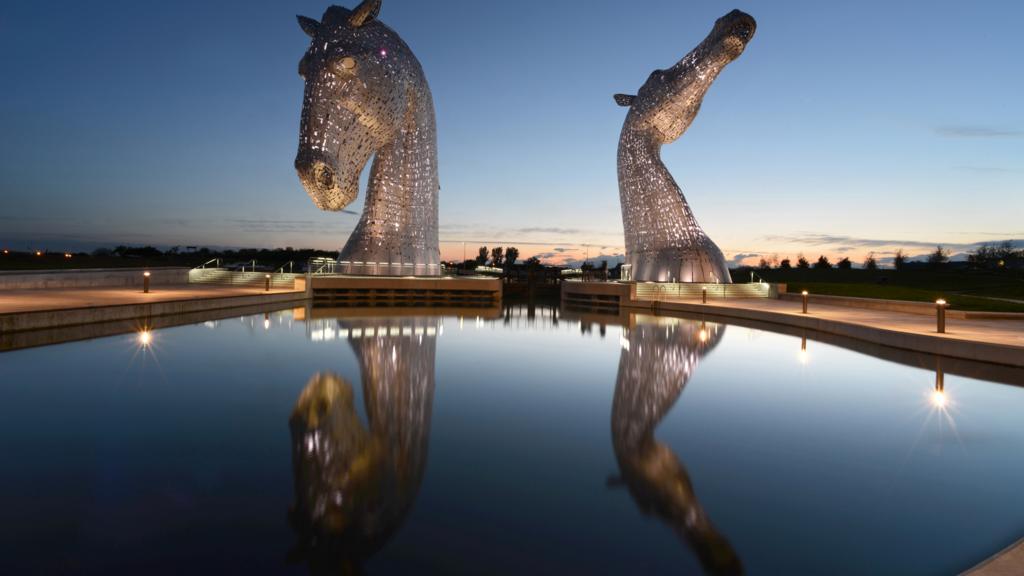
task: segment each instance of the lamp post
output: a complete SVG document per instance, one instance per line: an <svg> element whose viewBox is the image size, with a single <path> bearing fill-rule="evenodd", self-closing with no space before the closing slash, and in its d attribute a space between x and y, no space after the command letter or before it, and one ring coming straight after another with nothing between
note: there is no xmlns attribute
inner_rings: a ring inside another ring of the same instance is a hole
<svg viewBox="0 0 1024 576"><path fill-rule="evenodd" d="M703 304L707 304L707 287L702 287L702 302Z"/></svg>
<svg viewBox="0 0 1024 576"><path fill-rule="evenodd" d="M936 300L937 328L937 333L941 334L946 332L946 309L948 306L947 302L943 299Z"/></svg>
<svg viewBox="0 0 1024 576"><path fill-rule="evenodd" d="M802 314L808 314L809 292L805 290L802 293Z"/></svg>
<svg viewBox="0 0 1024 576"><path fill-rule="evenodd" d="M271 283L271 275L266 273L265 278L265 291L268 292L270 291Z"/></svg>
<svg viewBox="0 0 1024 576"><path fill-rule="evenodd" d="M144 275L144 293L150 293L150 286L151 274L149 271L145 271L143 277Z"/></svg>

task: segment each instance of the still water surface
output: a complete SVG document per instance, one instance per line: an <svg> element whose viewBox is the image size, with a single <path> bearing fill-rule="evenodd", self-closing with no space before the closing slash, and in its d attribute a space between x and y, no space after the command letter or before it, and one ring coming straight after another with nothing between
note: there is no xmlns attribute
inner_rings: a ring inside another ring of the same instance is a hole
<svg viewBox="0 0 1024 576"><path fill-rule="evenodd" d="M307 314L287 311L0 354L0 573L238 573L501 574L692 573L731 574L953 574L970 567L1024 534L1024 388L947 373L937 379L936 359L885 360L810 339L725 324L649 316L595 318L553 309L514 307L494 317L363 317L296 319Z"/></svg>

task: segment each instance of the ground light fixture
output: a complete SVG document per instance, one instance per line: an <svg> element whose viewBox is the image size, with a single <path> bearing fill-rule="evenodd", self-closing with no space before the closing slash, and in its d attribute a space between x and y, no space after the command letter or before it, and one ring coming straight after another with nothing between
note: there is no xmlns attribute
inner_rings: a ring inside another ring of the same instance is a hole
<svg viewBox="0 0 1024 576"><path fill-rule="evenodd" d="M144 293L150 293L150 288L151 274L149 271L145 271L143 275L143 283Z"/></svg>
<svg viewBox="0 0 1024 576"><path fill-rule="evenodd" d="M43 252L39 250L38 249L35 253L36 256L39 257L43 256Z"/></svg>
<svg viewBox="0 0 1024 576"><path fill-rule="evenodd" d="M268 292L270 291L271 283L271 275L266 273L265 278L265 291Z"/></svg>
<svg viewBox="0 0 1024 576"><path fill-rule="evenodd" d="M802 293L802 314L808 314L809 292L805 290Z"/></svg>
<svg viewBox="0 0 1024 576"><path fill-rule="evenodd" d="M703 304L707 304L707 287L702 287L702 302Z"/></svg>
<svg viewBox="0 0 1024 576"><path fill-rule="evenodd" d="M941 334L946 332L946 310L948 307L948 303L943 299L936 300L937 332Z"/></svg>

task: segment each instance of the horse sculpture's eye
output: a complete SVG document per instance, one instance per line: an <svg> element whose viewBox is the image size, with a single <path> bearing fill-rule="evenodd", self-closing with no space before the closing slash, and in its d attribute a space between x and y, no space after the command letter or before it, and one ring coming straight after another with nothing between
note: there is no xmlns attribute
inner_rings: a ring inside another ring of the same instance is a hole
<svg viewBox="0 0 1024 576"><path fill-rule="evenodd" d="M356 66L356 62L354 58L350 57L345 57L339 60L338 64L343 70L350 71L354 70Z"/></svg>

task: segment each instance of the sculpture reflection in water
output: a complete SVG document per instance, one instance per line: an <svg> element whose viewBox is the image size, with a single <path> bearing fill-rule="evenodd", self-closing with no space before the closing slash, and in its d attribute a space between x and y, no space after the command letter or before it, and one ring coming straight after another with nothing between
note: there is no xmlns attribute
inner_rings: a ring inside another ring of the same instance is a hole
<svg viewBox="0 0 1024 576"><path fill-rule="evenodd" d="M724 333L726 326L669 318L637 317L637 324L628 330L628 339L624 337L612 409L612 439L622 478L610 480L613 485L624 484L643 513L652 515L671 525L678 535L689 543L706 571L711 574L742 574L742 565L737 554L725 537L716 530L698 500L686 469L670 447L654 438L654 430L675 404L702 357L716 346Z"/></svg>
<svg viewBox="0 0 1024 576"><path fill-rule="evenodd" d="M314 376L300 395L290 419L295 495L295 502L290 517L300 540L290 559L308 562L313 573L335 574L358 572L360 565L387 542L409 513L425 472L433 393L437 318L347 319L343 321L360 366L367 425L362 424L355 408L353 387L339 375L323 373Z"/></svg>

